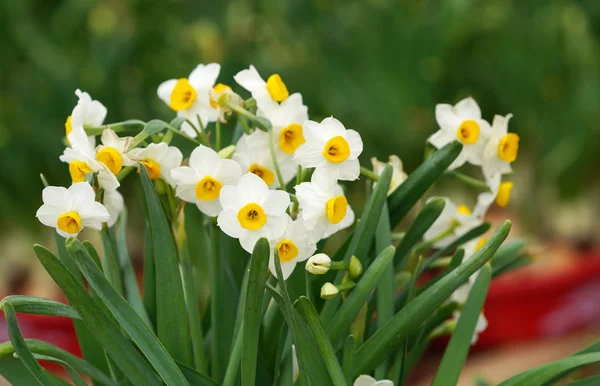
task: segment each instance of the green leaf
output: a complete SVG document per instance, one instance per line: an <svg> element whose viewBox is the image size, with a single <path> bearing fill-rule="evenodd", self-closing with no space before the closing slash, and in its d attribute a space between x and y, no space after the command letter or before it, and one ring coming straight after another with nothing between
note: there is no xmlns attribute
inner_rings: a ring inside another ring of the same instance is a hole
<svg viewBox="0 0 600 386"><path fill-rule="evenodd" d="M163 346L144 321L131 306L116 290L102 273L98 270L93 261L80 241L74 238L69 238L66 243L67 249L71 254L79 268L93 290L129 336L148 360L167 385L185 385L185 379L177 367L174 361Z"/></svg>
<svg viewBox="0 0 600 386"><path fill-rule="evenodd" d="M346 339L344 344L342 366L343 372L345 376L347 385L351 385L355 378L354 363L356 359L355 355L356 353L356 344L355 339L353 335L349 335Z"/></svg>
<svg viewBox="0 0 600 386"><path fill-rule="evenodd" d="M219 386L219 384L210 378L198 372L182 363L176 361L177 365L184 376L187 380L190 385L195 386Z"/></svg>
<svg viewBox="0 0 600 386"><path fill-rule="evenodd" d="M567 385L569 386L596 386L600 385L600 375L596 375L590 377L572 382Z"/></svg>
<svg viewBox="0 0 600 386"><path fill-rule="evenodd" d="M265 290L265 284L267 280L270 249L268 239L260 238L254 247L251 259L245 303L244 319L242 331L241 373L242 385L254 385L256 376L258 346L261 318L261 306L263 294Z"/></svg>
<svg viewBox="0 0 600 386"><path fill-rule="evenodd" d="M407 257L415 245L423 236L439 216L443 210L445 205L444 199L440 198L436 198L427 202L403 237L398 246L394 258L394 263L396 267L405 268L407 261Z"/></svg>
<svg viewBox="0 0 600 386"><path fill-rule="evenodd" d="M519 256L514 260L500 268L494 271L494 277L502 275L508 272L512 271L530 264L534 262L535 258L531 256L528 256Z"/></svg>
<svg viewBox="0 0 600 386"><path fill-rule="evenodd" d="M153 328L156 332L157 314L156 287L156 276L153 245L154 243L149 222L147 219L145 225L144 253L143 276L143 301L146 312Z"/></svg>
<svg viewBox="0 0 600 386"><path fill-rule="evenodd" d="M50 251L39 245L34 245L34 250L38 258L46 270L61 289L71 304L82 318L89 330L119 368L134 384L159 385L161 381L137 350L123 334L120 329L106 313L62 262L55 257Z"/></svg>
<svg viewBox="0 0 600 386"><path fill-rule="evenodd" d="M155 281L161 285L156 286L156 331L159 339L173 358L187 364L191 364L191 349L188 323L183 290L183 286L180 273L178 253L171 228L157 194L145 168L142 164L140 171L143 192L147 208L153 255L160 258L153 259L155 268Z"/></svg>
<svg viewBox="0 0 600 386"><path fill-rule="evenodd" d="M23 364L20 359L14 358L13 355L4 357L0 356L0 375L12 385L36 385L37 383L36 379L31 374ZM47 374L57 383L61 385L69 386L68 383L50 373Z"/></svg>
<svg viewBox="0 0 600 386"><path fill-rule="evenodd" d="M3 303L3 310L5 315L7 330L15 351L21 361L38 383L43 386L52 385L57 385L57 383L50 377L48 373L37 361L31 352L28 348L19 328L15 310L10 303Z"/></svg>
<svg viewBox="0 0 600 386"><path fill-rule="evenodd" d="M458 141L453 141L437 151L414 171L408 177L388 198L388 202L390 213L390 221L392 228L397 225L436 180L441 177L448 167L458 156L462 149L462 145Z"/></svg>
<svg viewBox="0 0 600 386"><path fill-rule="evenodd" d="M301 296L295 306L298 311L307 324L313 336L316 341L332 380L334 386L342 386L346 384L345 378L344 374L335 354L331 341L329 340L319 317L314 307L305 296Z"/></svg>
<svg viewBox="0 0 600 386"><path fill-rule="evenodd" d="M491 266L487 263L479 272L478 276L461 311L460 317L447 347L432 384L432 386L440 386L457 383L471 345L472 338L485 301L492 277Z"/></svg>
<svg viewBox="0 0 600 386"><path fill-rule="evenodd" d="M571 356L546 364L534 368L514 376L499 384L498 386L519 386L523 385L532 386L539 386L552 379L562 373L576 368L585 365L597 362L600 362L600 353L596 352L597 353L582 354Z"/></svg>
<svg viewBox="0 0 600 386"><path fill-rule="evenodd" d="M403 339L413 333L423 321L441 305L451 294L455 290L490 259L507 236L511 227L510 221L505 221L496 231L486 244L479 249L471 258L421 294L408 304L389 321L379 329L358 349L357 356L362 359L357 369L359 373L368 373L396 349Z"/></svg>
<svg viewBox="0 0 600 386"><path fill-rule="evenodd" d="M44 355L34 353L33 355L36 360L41 360L55 363L61 365L69 375L73 381L76 386L87 386L87 384L79 374L67 363L59 359Z"/></svg>
<svg viewBox="0 0 600 386"><path fill-rule="evenodd" d="M115 241L111 235L109 230L105 225L101 231L101 236L103 248L103 258L101 262L104 274L108 280L118 292L119 294L123 295L123 283L119 260L118 259Z"/></svg>
<svg viewBox="0 0 600 386"><path fill-rule="evenodd" d="M387 194L392 176L392 166L388 164L380 176L376 186L373 192L366 203L362 216L355 229L347 249L345 250L343 261L349 263L353 255L357 257L364 266L365 264L367 255L371 247L377 224L384 205L386 201ZM333 317L336 310L340 302L340 296L326 302L321 313L321 318L324 324L328 324ZM345 272L339 271L336 276L334 283L340 284Z"/></svg>
<svg viewBox="0 0 600 386"><path fill-rule="evenodd" d="M327 335L331 341L333 345L337 345L340 340L348 334L348 329L367 300L379 282L379 280L392 263L395 249L393 246L389 246L381 252L359 280L333 318L326 328Z"/></svg>
<svg viewBox="0 0 600 386"><path fill-rule="evenodd" d="M79 315L72 307L56 301L38 297L19 295L12 295L4 298L0 303L0 309L2 309L4 303L10 303L17 313L33 314L53 316L61 316L73 319L81 319Z"/></svg>

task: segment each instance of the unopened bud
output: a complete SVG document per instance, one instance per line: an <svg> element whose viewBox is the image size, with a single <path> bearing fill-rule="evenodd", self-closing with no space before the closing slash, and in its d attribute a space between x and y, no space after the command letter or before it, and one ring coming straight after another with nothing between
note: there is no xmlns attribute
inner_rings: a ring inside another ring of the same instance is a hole
<svg viewBox="0 0 600 386"><path fill-rule="evenodd" d="M235 145L230 145L218 151L218 154L221 159L230 159L234 153L235 149Z"/></svg>
<svg viewBox="0 0 600 386"><path fill-rule="evenodd" d="M356 256L352 256L351 259L348 272L351 278L355 279L361 276L363 270L362 265L360 261Z"/></svg>
<svg viewBox="0 0 600 386"><path fill-rule="evenodd" d="M305 269L310 273L319 275L327 273L329 271L331 264L331 259L327 255L323 253L319 253L309 258L306 264Z"/></svg>
<svg viewBox="0 0 600 386"><path fill-rule="evenodd" d="M329 282L326 282L321 288L320 297L327 300L333 298L338 295L339 291L339 290L336 286Z"/></svg>

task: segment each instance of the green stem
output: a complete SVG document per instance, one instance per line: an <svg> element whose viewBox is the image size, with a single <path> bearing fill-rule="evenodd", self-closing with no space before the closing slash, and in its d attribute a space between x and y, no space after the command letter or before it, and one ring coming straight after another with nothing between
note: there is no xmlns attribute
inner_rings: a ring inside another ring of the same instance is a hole
<svg viewBox="0 0 600 386"><path fill-rule="evenodd" d="M234 386L239 372L241 356L242 338L243 320L236 336L235 340L223 382L223 386Z"/></svg>
<svg viewBox="0 0 600 386"><path fill-rule="evenodd" d="M258 127L262 128L263 130L268 131L271 129L271 125L269 121L264 119L260 119L249 111L244 108L243 107L231 102L225 98L221 98L223 99L219 102L224 106L232 110L237 114L246 118L252 122Z"/></svg>
<svg viewBox="0 0 600 386"><path fill-rule="evenodd" d="M220 352L222 346L217 340L223 335L220 331L222 327L222 323L220 323L220 314L221 302L224 300L219 292L219 285L218 280L221 270L220 266L221 262L219 254L220 249L219 244L219 230L216 225L212 224L209 227L211 242L211 249L208 263L209 275L213 280L210 280L210 288L211 326L212 340L210 345L211 353L211 374L214 379L220 379L224 374L224 370L223 366L226 360L223 359L227 353Z"/></svg>
<svg viewBox="0 0 600 386"><path fill-rule="evenodd" d="M405 232L399 232L395 233L392 233L392 241L401 241L405 236Z"/></svg>
<svg viewBox="0 0 600 386"><path fill-rule="evenodd" d="M346 282L335 286L341 292L349 290L355 287L356 285L356 283L352 281L348 281Z"/></svg>
<svg viewBox="0 0 600 386"><path fill-rule="evenodd" d="M373 181L378 181L379 177L379 176L372 171L362 166L360 168L360 174L372 180Z"/></svg>
<svg viewBox="0 0 600 386"><path fill-rule="evenodd" d="M133 131L136 129L142 129L146 126L146 122L139 120L133 119L128 121L119 122L98 126L92 126L84 124L84 129L87 135L92 136L101 135L103 131L107 128L112 129L115 133L124 132L129 130Z"/></svg>
<svg viewBox="0 0 600 386"><path fill-rule="evenodd" d="M349 268L349 263L348 263L344 261L331 261L330 266L330 270L348 270Z"/></svg>
<svg viewBox="0 0 600 386"><path fill-rule="evenodd" d="M167 183L165 182L166 193L169 206L170 214L170 219L175 219L177 214L176 212L177 206L175 202L174 191L171 186Z"/></svg>
<svg viewBox="0 0 600 386"><path fill-rule="evenodd" d="M244 133L247 135L251 134L251 129L248 124L247 120L243 116L239 116L239 119L244 130Z"/></svg>
<svg viewBox="0 0 600 386"><path fill-rule="evenodd" d="M456 171L447 171L443 174L446 175L451 176L456 178L467 185L476 189L486 192L491 192L490 187L484 182L475 178L466 175Z"/></svg>
<svg viewBox="0 0 600 386"><path fill-rule="evenodd" d="M123 181L130 173L136 169L136 167L134 166L128 166L124 168L116 175L116 176L119 182Z"/></svg>
<svg viewBox="0 0 600 386"><path fill-rule="evenodd" d="M284 181L282 176L280 170L274 147L272 129L270 129L269 131L268 129L268 134L269 148L272 160L278 180L281 189L285 191L286 189Z"/></svg>
<svg viewBox="0 0 600 386"><path fill-rule="evenodd" d="M217 120L216 124L215 133L216 131L215 146L215 150L218 151L221 149L221 124L219 120Z"/></svg>

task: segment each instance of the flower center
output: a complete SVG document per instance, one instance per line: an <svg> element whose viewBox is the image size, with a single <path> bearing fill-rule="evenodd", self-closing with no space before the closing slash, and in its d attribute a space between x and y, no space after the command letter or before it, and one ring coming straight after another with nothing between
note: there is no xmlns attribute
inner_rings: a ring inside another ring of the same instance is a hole
<svg viewBox="0 0 600 386"><path fill-rule="evenodd" d="M57 222L57 227L64 232L69 234L73 234L78 233L81 229L81 218L77 212L73 211L68 212L58 217Z"/></svg>
<svg viewBox="0 0 600 386"><path fill-rule="evenodd" d="M275 177L273 172L267 168L262 166L255 163L252 163L248 169L249 172L255 174L261 178L267 185L268 186L272 185L275 180Z"/></svg>
<svg viewBox="0 0 600 386"><path fill-rule="evenodd" d="M91 168L83 161L74 161L69 164L69 172L73 183L81 182L85 181L85 178L88 173L91 172Z"/></svg>
<svg viewBox="0 0 600 386"><path fill-rule="evenodd" d="M161 173L161 168L159 164L153 160L151 159L145 159L140 161L140 163L144 165L146 168L149 176L151 180L154 180L159 178ZM138 173L140 172L138 167Z"/></svg>
<svg viewBox="0 0 600 386"><path fill-rule="evenodd" d="M509 163L515 161L517 157L519 146L519 136L514 133L509 133L501 138L498 147L498 157L504 161Z"/></svg>
<svg viewBox="0 0 600 386"><path fill-rule="evenodd" d="M457 137L462 143L467 144L474 144L478 140L480 133L480 126L476 121L472 120L464 120L461 124L457 130Z"/></svg>
<svg viewBox="0 0 600 386"><path fill-rule="evenodd" d="M263 210L261 206L255 203L249 203L239 210L237 217L240 224L243 228L254 231L259 229L263 227L266 222L267 217Z"/></svg>
<svg viewBox="0 0 600 386"><path fill-rule="evenodd" d="M500 207L503 208L507 206L510 199L511 192L513 188L513 182L508 181L500 184L499 188L498 193L495 200L496 204Z"/></svg>
<svg viewBox="0 0 600 386"><path fill-rule="evenodd" d="M280 133L279 144L281 150L287 154L293 154L297 148L305 142L305 138L303 136L302 125L293 123L282 129Z"/></svg>
<svg viewBox="0 0 600 386"><path fill-rule="evenodd" d="M210 176L206 176L197 183L195 190L196 196L198 200L205 201L211 201L217 199L219 196L220 191L222 187L222 183Z"/></svg>
<svg viewBox="0 0 600 386"><path fill-rule="evenodd" d="M169 105L173 110L178 111L188 108L192 105L196 98L196 90L194 89L186 78L180 78L177 82L171 94L170 101Z"/></svg>
<svg viewBox="0 0 600 386"><path fill-rule="evenodd" d="M330 198L326 204L326 214L328 219L332 224L336 224L343 220L346 215L347 207L348 205L346 197L341 195Z"/></svg>
<svg viewBox="0 0 600 386"><path fill-rule="evenodd" d="M350 148L348 142L341 136L335 136L328 140L324 147L323 154L328 161L335 163L340 163L344 161L349 157L350 153Z"/></svg>
<svg viewBox="0 0 600 386"><path fill-rule="evenodd" d="M471 216L472 212L471 211L468 207L464 205L460 205L457 209L457 212L463 214L467 216Z"/></svg>
<svg viewBox="0 0 600 386"><path fill-rule="evenodd" d="M68 137L68 136L72 130L72 117L69 115L66 120L65 125L66 136Z"/></svg>
<svg viewBox="0 0 600 386"><path fill-rule="evenodd" d="M299 252L297 246L291 240L284 239L278 243L276 247L280 261L283 262L288 262L292 260L297 257Z"/></svg>
<svg viewBox="0 0 600 386"><path fill-rule="evenodd" d="M285 84L282 80L279 74L272 74L268 79L266 83L267 90L271 96L275 101L280 102L284 101L289 95L288 89Z"/></svg>
<svg viewBox="0 0 600 386"><path fill-rule="evenodd" d="M231 87L222 83L219 83L213 87L212 93L209 93L209 98L210 104L212 108L217 108L218 106L218 100L224 92L231 91ZM217 100L213 99L213 97L217 97Z"/></svg>
<svg viewBox="0 0 600 386"><path fill-rule="evenodd" d="M96 159L100 162L106 165L110 171L114 174L116 174L120 172L122 168L123 162L122 157L118 151L114 148L110 147L105 147L98 151Z"/></svg>

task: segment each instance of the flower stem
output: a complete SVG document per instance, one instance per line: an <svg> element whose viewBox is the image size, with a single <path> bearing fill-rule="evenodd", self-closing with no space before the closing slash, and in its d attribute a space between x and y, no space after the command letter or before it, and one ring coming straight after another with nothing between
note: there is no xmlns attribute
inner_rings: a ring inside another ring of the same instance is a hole
<svg viewBox="0 0 600 386"><path fill-rule="evenodd" d="M456 171L447 171L443 174L454 177L469 186L482 191L487 192L491 191L489 186L484 182L475 178L466 175Z"/></svg>
<svg viewBox="0 0 600 386"><path fill-rule="evenodd" d="M215 150L218 151L221 149L221 124L219 120L216 121L216 126L215 130L216 134L215 143Z"/></svg>
<svg viewBox="0 0 600 386"><path fill-rule="evenodd" d="M379 176L372 171L362 166L360 168L360 174L372 180L373 181L378 181L379 177Z"/></svg>
<svg viewBox="0 0 600 386"><path fill-rule="evenodd" d="M128 167L124 167L116 176L118 181L120 182L124 180L132 171L136 169L136 167L134 166L126 166Z"/></svg>
<svg viewBox="0 0 600 386"><path fill-rule="evenodd" d="M244 108L243 107L231 102L224 97L220 102L226 107L233 111L237 114L246 118L252 122L258 127L268 132L271 128L271 125L269 121L265 119L262 119L253 114L249 111Z"/></svg>
<svg viewBox="0 0 600 386"><path fill-rule="evenodd" d="M282 176L281 173L276 155L274 146L273 139L272 129L268 129L268 134L269 148L272 160L278 180L281 189L285 191L286 189L284 181Z"/></svg>

